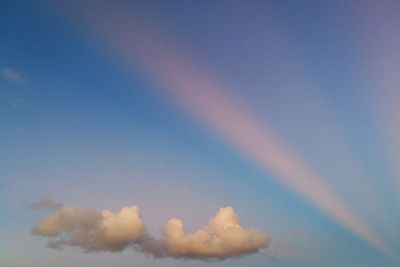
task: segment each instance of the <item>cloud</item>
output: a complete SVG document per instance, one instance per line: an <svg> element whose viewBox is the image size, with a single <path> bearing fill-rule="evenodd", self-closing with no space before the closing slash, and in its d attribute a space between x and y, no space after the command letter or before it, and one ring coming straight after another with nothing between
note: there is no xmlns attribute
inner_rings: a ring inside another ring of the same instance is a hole
<svg viewBox="0 0 400 267"><path fill-rule="evenodd" d="M137 206L123 207L120 212L114 213L108 210L98 211L73 207L63 207L53 212L43 219L32 229L32 234L48 237L48 246L59 250L65 246L73 246L80 247L84 252L99 251L108 251L112 252L121 251L128 247L132 247L137 251L148 254L156 258L167 257L206 260L223 260L227 258L240 256L257 252L268 245L270 240L268 236L260 230L243 228L239 222L239 217L231 207L220 208L216 216L209 221L207 225L192 233L185 233L184 224L181 220L174 218L168 221L162 228L163 239L156 239L150 235L146 229Z"/></svg>
<svg viewBox="0 0 400 267"><path fill-rule="evenodd" d="M184 225L182 221L178 219L172 219L163 227L162 231L165 237L166 245L171 255L177 257L190 257L213 258L224 258L257 252L268 245L269 239L262 231L254 229L245 229L239 223L239 217L230 206L224 208L220 208L215 217L211 219L207 225L193 233L185 233L184 229Z"/></svg>
<svg viewBox="0 0 400 267"><path fill-rule="evenodd" d="M14 83L18 84L22 82L22 77L20 73L11 68L7 67L4 67L0 69L1 74L4 79L12 83Z"/></svg>
<svg viewBox="0 0 400 267"><path fill-rule="evenodd" d="M62 204L56 202L51 198L46 198L39 201L35 202L30 205L30 208L34 210L44 210L42 211L50 210L54 210L58 209L62 207Z"/></svg>
<svg viewBox="0 0 400 267"><path fill-rule="evenodd" d="M49 237L48 245L53 248L61 248L66 245L81 247L85 252L96 251L121 251L131 244L138 240L140 236L144 233L145 227L140 215L138 206L123 207L120 212L114 213L108 210L98 211L72 207L64 207L52 213L37 224L32 231L33 234Z"/></svg>

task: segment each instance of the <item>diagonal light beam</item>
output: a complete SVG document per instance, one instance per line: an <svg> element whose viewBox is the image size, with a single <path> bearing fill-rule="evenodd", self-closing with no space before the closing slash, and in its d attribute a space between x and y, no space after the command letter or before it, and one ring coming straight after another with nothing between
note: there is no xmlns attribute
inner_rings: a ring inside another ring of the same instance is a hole
<svg viewBox="0 0 400 267"><path fill-rule="evenodd" d="M176 103L205 124L208 128L216 133L242 152L262 169L283 184L307 200L313 205L372 246L379 251L387 255L392 254L389 250L333 192L320 176L291 151L269 127L257 120L237 101L227 94L227 88L205 70L192 62L174 45L139 17L133 17L126 14L112 5L96 6L73 6L73 10L80 20L86 22L82 25L101 38L106 44L122 58L129 68L140 71L159 86L167 96L172 97Z"/></svg>

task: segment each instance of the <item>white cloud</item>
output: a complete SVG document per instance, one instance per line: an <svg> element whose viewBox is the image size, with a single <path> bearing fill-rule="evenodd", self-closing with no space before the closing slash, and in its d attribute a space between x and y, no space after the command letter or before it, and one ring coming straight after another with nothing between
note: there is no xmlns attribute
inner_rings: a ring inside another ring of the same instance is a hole
<svg viewBox="0 0 400 267"><path fill-rule="evenodd" d="M267 246L269 242L269 237L260 230L252 229L247 229L242 227L239 222L239 217L230 206L224 208L220 208L215 217L211 219L207 225L193 233L185 233L183 221L176 219L172 219L164 226L163 231L165 238L166 245L171 255L177 257L221 258L243 255L249 253L254 253Z"/></svg>
<svg viewBox="0 0 400 267"><path fill-rule="evenodd" d="M48 216L40 221L38 223L32 231L34 234L49 237L48 246L55 248L61 248L65 245L81 247L85 252L94 251L120 251L124 249L133 242L135 242L145 232L144 224L140 216L139 208L135 206L130 207L125 207L118 213L114 213L108 210L104 210L100 212L93 210L70 207L64 207L52 213Z"/></svg>
<svg viewBox="0 0 400 267"><path fill-rule="evenodd" d="M192 233L185 233L183 221L174 218L168 221L162 229L163 239L159 240L152 237L146 230L137 206L123 207L120 212L114 213L108 210L98 211L72 207L63 207L53 212L43 219L39 221L32 231L33 234L48 237L48 245L53 248L61 248L66 245L80 247L86 252L95 251L120 251L130 246L138 251L146 253L156 257L188 258L206 260L213 259L222 260L229 257L233 257L257 252L268 245L270 240L268 236L260 230L243 228L239 222L239 217L231 207L220 208L216 216L209 221L207 225Z"/></svg>

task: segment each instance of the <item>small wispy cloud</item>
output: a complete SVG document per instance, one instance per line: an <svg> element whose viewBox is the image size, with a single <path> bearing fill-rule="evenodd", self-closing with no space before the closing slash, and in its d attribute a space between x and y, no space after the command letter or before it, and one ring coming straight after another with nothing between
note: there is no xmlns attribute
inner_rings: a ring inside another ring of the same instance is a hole
<svg viewBox="0 0 400 267"><path fill-rule="evenodd" d="M1 77L9 82L13 83L18 84L22 82L22 77L21 73L18 72L12 68L8 67L4 67L0 69Z"/></svg>
<svg viewBox="0 0 400 267"><path fill-rule="evenodd" d="M57 203L54 199L50 198L46 198L39 201L33 202L30 206L31 209L36 210L41 210L45 211L50 210L55 210L61 208L63 205L61 203Z"/></svg>

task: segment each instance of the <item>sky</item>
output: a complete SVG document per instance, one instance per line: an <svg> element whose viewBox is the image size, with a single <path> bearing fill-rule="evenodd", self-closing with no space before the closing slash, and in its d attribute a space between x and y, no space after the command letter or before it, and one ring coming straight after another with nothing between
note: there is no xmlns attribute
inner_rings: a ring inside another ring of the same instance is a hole
<svg viewBox="0 0 400 267"><path fill-rule="evenodd" d="M391 267L400 264L400 74L400 36L397 29L400 24L400 2L395 0L373 1L274 1L158 1L14 1L2 0L0 7L0 265L5 267L130 266L251 266L323 266Z"/></svg>

